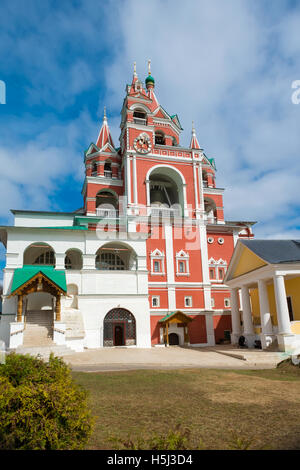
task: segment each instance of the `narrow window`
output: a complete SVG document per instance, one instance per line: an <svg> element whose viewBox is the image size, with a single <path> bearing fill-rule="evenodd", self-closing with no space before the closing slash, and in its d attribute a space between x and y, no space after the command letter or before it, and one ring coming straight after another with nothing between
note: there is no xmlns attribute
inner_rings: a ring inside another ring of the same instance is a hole
<svg viewBox="0 0 300 470"><path fill-rule="evenodd" d="M210 280L211 279L215 279L215 270L214 268L210 268L209 271Z"/></svg>
<svg viewBox="0 0 300 470"><path fill-rule="evenodd" d="M161 272L160 265L160 261L154 261L154 272Z"/></svg>
<svg viewBox="0 0 300 470"><path fill-rule="evenodd" d="M191 307L192 305L192 297L185 297L185 307Z"/></svg>
<svg viewBox="0 0 300 470"><path fill-rule="evenodd" d="M219 268L218 273L219 271L219 280L223 280L224 278L224 268Z"/></svg>
<svg viewBox="0 0 300 470"><path fill-rule="evenodd" d="M186 271L185 266L185 262L183 261L179 261L179 272L181 273L185 273Z"/></svg>

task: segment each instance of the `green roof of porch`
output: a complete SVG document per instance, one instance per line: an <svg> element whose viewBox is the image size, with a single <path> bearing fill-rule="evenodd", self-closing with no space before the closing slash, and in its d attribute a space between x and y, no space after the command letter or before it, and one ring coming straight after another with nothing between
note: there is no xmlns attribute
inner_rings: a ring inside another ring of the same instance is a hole
<svg viewBox="0 0 300 470"><path fill-rule="evenodd" d="M61 270L55 270L55 268L51 266L30 265L26 265L22 267L24 268L19 268L14 271L11 293L12 294L24 284L35 276L40 272L41 273L65 292L67 291L65 271Z"/></svg>

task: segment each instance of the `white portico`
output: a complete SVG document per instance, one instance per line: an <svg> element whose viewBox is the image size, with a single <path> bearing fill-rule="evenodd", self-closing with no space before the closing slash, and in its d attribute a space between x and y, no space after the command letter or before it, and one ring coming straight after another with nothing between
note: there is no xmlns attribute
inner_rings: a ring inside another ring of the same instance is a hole
<svg viewBox="0 0 300 470"><path fill-rule="evenodd" d="M299 305L300 271L300 241L286 240L250 240L245 241L239 240L234 252L225 280L231 289L232 343L236 343L242 334L246 339L249 347L253 347L255 339L260 339L263 350L277 340L279 350L292 354L300 354L300 316Z"/></svg>

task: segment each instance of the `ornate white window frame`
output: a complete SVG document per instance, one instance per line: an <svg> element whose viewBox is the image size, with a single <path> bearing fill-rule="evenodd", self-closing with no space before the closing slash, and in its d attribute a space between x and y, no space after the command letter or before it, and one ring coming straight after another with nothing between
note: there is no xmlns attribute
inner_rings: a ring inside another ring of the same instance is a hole
<svg viewBox="0 0 300 470"><path fill-rule="evenodd" d="M227 270L227 262L221 258L218 260L213 259L215 258L210 258L208 262L209 266L209 273L212 268L214 271L214 278L211 278L211 276L208 277L210 277L210 281L213 281L218 283L222 283L224 280L225 275ZM220 278L219 275L219 268L223 268L224 270L224 274L223 278Z"/></svg>
<svg viewBox="0 0 300 470"><path fill-rule="evenodd" d="M151 260L151 275L165 275L165 256L164 252L159 250L160 249L155 249L155 250L151 252L150 256ZM161 270L159 271L155 271L154 267L155 261L159 261L160 263Z"/></svg>
<svg viewBox="0 0 300 470"><path fill-rule="evenodd" d="M190 276L189 263L189 254L187 253L183 250L182 250L176 253L176 275L179 276ZM185 272L180 272L180 262L184 262L185 268Z"/></svg>
<svg viewBox="0 0 300 470"><path fill-rule="evenodd" d="M159 308L160 306L160 297L159 295L155 295L153 296L152 296L151 300L151 304L152 308ZM157 301L157 305L154 305L154 299L158 300Z"/></svg>
<svg viewBox="0 0 300 470"><path fill-rule="evenodd" d="M185 308L191 308L193 305L192 296L185 296L184 299L184 304ZM189 305L186 304L189 303Z"/></svg>

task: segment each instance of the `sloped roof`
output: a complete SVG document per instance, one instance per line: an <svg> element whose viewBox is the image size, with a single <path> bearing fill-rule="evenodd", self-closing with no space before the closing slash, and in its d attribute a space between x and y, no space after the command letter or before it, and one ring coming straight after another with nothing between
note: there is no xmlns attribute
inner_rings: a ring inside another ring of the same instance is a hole
<svg viewBox="0 0 300 470"><path fill-rule="evenodd" d="M271 264L289 263L300 262L300 240L261 240L242 240L242 243L254 253L261 258L267 262Z"/></svg>
<svg viewBox="0 0 300 470"><path fill-rule="evenodd" d="M65 271L56 270L51 266L30 265L26 265L22 268L16 269L14 272L13 280L11 290L11 295L24 284L41 272L43 275L55 284L62 290L65 292L67 291Z"/></svg>
<svg viewBox="0 0 300 470"><path fill-rule="evenodd" d="M172 312L166 315L166 316L159 320L159 323L161 323L165 322L169 320L176 315L181 317L185 319L189 322L192 321L192 317L191 319L189 316L182 312L178 310L173 312Z"/></svg>

